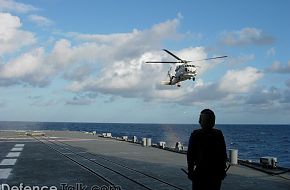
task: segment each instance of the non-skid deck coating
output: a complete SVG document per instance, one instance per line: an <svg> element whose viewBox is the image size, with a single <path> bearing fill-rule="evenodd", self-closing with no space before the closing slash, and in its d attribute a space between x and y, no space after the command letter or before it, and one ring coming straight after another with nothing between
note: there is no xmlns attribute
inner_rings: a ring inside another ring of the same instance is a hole
<svg viewBox="0 0 290 190"><path fill-rule="evenodd" d="M181 169L186 167L186 157L185 155L154 148L150 147L142 147L141 145L104 138L80 132L62 131L45 131L46 137L36 137L37 139L25 136L23 132L7 131L0 131L0 163L3 162L3 165L0 164L0 184L18 185L21 183L31 186L55 186L60 189L64 189L66 184L76 187L88 187L83 190L90 190L91 187L110 187L110 184L102 179L103 176L115 185L118 185L124 189L191 189L191 183ZM241 189L261 189L265 190L269 189L286 190L290 190L290 177L289 173L283 174L279 176L273 176L242 166L238 165L230 167L227 177L223 182L222 189L236 190ZM112 169L120 173L115 173L103 167L104 166ZM124 177L132 178L134 181L129 180ZM99 176L95 175L92 171L101 175ZM76 163L80 163L85 166L83 167ZM126 167L122 168L115 164ZM173 185L169 187L166 183ZM140 185L134 182L140 182Z"/></svg>

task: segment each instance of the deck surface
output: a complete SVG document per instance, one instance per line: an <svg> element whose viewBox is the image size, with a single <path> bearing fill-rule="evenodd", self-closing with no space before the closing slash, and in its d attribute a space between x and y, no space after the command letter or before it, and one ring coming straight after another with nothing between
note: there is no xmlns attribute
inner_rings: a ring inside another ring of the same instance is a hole
<svg viewBox="0 0 290 190"><path fill-rule="evenodd" d="M8 186L18 186L22 183L27 186L46 186L50 187L54 186L63 190L90 190L94 187L112 187L124 189L191 189L191 182L181 170L181 168L186 168L186 157L185 155L150 147L142 147L141 145L112 139L99 137L81 132L63 131L45 131L45 137L38 136L32 137L26 136L24 132L14 131L0 131L0 185L3 184L2 190L6 190ZM222 185L222 189L237 190L246 189L265 190L269 189L286 190L290 190L290 176L289 172L285 174L272 176L256 170L241 165L237 165L230 168L227 176Z"/></svg>

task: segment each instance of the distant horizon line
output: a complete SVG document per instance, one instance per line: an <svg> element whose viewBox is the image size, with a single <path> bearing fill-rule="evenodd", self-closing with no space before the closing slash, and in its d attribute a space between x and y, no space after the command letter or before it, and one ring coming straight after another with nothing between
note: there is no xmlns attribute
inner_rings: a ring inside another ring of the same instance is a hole
<svg viewBox="0 0 290 190"><path fill-rule="evenodd" d="M149 124L166 125L199 125L199 123L157 123L133 122L93 122L87 121L89 122L79 121L8 121L0 120L0 122L8 122L31 123L75 123L92 124ZM216 123L216 125L290 125L290 124L282 124L264 123Z"/></svg>

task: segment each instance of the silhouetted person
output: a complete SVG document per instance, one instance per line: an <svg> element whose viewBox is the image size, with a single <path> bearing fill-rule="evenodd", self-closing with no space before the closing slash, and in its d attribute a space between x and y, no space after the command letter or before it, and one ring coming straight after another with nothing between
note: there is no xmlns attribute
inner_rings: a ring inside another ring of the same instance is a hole
<svg viewBox="0 0 290 190"><path fill-rule="evenodd" d="M200 114L199 122L202 129L194 130L190 137L189 142L187 155L188 171L188 178L192 180L192 189L197 190L220 190L222 180L225 178L226 173L225 173L227 157L226 151L226 147L224 137L221 131L213 128L215 124L215 115L213 111L209 109L204 109Z"/></svg>

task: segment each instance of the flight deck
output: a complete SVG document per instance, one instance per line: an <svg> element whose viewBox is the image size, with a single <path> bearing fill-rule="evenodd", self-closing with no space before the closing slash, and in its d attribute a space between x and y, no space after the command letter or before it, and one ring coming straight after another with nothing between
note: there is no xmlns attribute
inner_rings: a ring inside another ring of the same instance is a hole
<svg viewBox="0 0 290 190"><path fill-rule="evenodd" d="M117 140L112 138L105 138L83 132L63 131L42 131L33 135L26 131L0 131L0 183L2 190L30 190L39 188L43 190L53 190L57 189L66 190L86 190L109 189L182 189L187 190L191 189L191 182L181 169L187 168L186 161L186 155L156 148L150 147L144 147L140 144ZM290 189L290 176L289 172L277 175L272 175L240 165L235 165L230 167L227 176L222 185L222 189L238 190L243 189L272 189L283 190Z"/></svg>

